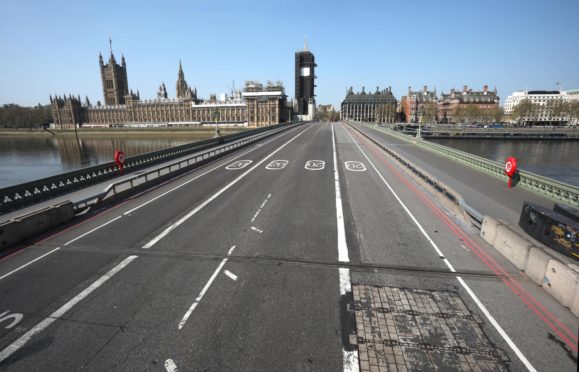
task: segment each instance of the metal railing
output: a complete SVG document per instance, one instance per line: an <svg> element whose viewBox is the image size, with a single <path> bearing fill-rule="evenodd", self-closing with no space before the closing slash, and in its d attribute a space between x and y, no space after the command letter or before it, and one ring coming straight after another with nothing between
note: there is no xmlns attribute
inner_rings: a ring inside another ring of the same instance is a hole
<svg viewBox="0 0 579 372"><path fill-rule="evenodd" d="M81 169L29 182L0 189L0 214L11 210L78 189L98 183L119 175L120 171L115 161ZM130 172L194 153L220 145L237 141L241 139L280 128L289 127L287 123L278 125L254 129L219 137L198 141L192 143L171 148L147 153L127 158L124 168L124 172Z"/></svg>
<svg viewBox="0 0 579 372"><path fill-rule="evenodd" d="M508 178L504 171L504 165L494 161L435 143L403 134L395 131L370 124L362 123L365 125L386 133L407 142L413 143L418 146L446 157L488 174L506 181ZM556 201L563 202L575 207L579 207L579 188L569 184L555 180L523 170L519 170L519 178L516 185L540 194Z"/></svg>

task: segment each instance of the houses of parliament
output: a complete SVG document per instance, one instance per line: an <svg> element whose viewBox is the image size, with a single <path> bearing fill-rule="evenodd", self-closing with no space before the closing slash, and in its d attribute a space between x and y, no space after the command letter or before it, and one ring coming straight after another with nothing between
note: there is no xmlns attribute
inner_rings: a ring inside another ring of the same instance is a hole
<svg viewBox="0 0 579 372"><path fill-rule="evenodd" d="M164 82L159 86L156 99L142 100L139 93L129 89L127 74L127 65L123 55L119 65L111 49L107 64L99 54L99 63L103 93L104 105L99 102L95 105L91 104L87 96L83 103L80 96L50 96L51 108L56 129L71 129L76 127L157 126L208 125L241 125L251 127L271 126L291 120L292 108L288 103L282 82L262 84L254 81L247 81L242 92L233 92L231 97L211 95L207 101L198 98L196 88L192 89L187 83L180 61L176 89L176 98L169 98Z"/></svg>

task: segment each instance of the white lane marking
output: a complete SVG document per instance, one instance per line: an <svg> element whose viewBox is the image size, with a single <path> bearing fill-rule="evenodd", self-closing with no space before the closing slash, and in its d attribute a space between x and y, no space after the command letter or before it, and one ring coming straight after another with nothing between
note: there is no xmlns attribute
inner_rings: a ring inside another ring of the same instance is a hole
<svg viewBox="0 0 579 372"><path fill-rule="evenodd" d="M251 230L255 231L261 234L262 232L263 234L263 231L256 227L252 226L251 227L250 226Z"/></svg>
<svg viewBox="0 0 579 372"><path fill-rule="evenodd" d="M186 313L180 322L178 326L179 331L183 327L187 321L191 314L200 302L207 291L223 267L227 261L233 251L237 246L232 246L228 252L226 258L224 258L213 274L205 285L200 293Z"/></svg>
<svg viewBox="0 0 579 372"><path fill-rule="evenodd" d="M121 216L123 215L119 216L118 216L115 218L85 233L65 243L64 246L66 246L75 241L80 239L93 232L115 221L123 217Z"/></svg>
<svg viewBox="0 0 579 372"><path fill-rule="evenodd" d="M313 171L319 170L323 170L325 167L325 161L319 160L308 160L305 165L305 169L310 170L315 170Z"/></svg>
<svg viewBox="0 0 579 372"><path fill-rule="evenodd" d="M477 305L481 311L493 325L497 331L521 361L525 365L529 371L536 371L536 370L516 345L490 313L466 283L459 275L456 278ZM369 158L354 139L348 130L345 130L348 134L359 150L364 156L400 204L432 246L440 257L445 257L440 250L406 206L394 191L387 181L383 177ZM443 260L449 268L450 272L456 272L456 271L447 259L445 258Z"/></svg>
<svg viewBox="0 0 579 372"><path fill-rule="evenodd" d="M497 331L503 338L526 367L529 371L536 372L536 370L504 330L500 325L494 318L478 298L472 290L460 276L456 277L459 282L471 297L485 315L493 325Z"/></svg>
<svg viewBox="0 0 579 372"><path fill-rule="evenodd" d="M354 171L361 172L366 171L366 167L365 166L362 162L354 161L346 161L345 164L346 169L350 171Z"/></svg>
<svg viewBox="0 0 579 372"><path fill-rule="evenodd" d="M0 323L1 323L6 320L11 320L10 325L9 323L6 327L5 325L5 329L9 329L12 328L22 320L23 316L22 314L18 313L9 313L8 311L4 311L6 312L0 313Z"/></svg>
<svg viewBox="0 0 579 372"><path fill-rule="evenodd" d="M225 270L224 273L226 275L234 281L237 281L238 278L239 277L228 270Z"/></svg>
<svg viewBox="0 0 579 372"><path fill-rule="evenodd" d="M254 161L250 160L238 160L240 161L235 161L235 162L225 167L225 169L230 170L238 170L242 169L246 167Z"/></svg>
<svg viewBox="0 0 579 372"><path fill-rule="evenodd" d="M335 203L336 207L337 224L338 242L338 246L339 262L349 262L348 248L347 247L343 214L342 200L340 186L338 167L336 151L335 138L334 127L332 124L332 135L333 155L334 175L335 195L336 199Z"/></svg>
<svg viewBox="0 0 579 372"><path fill-rule="evenodd" d="M140 208L168 194L169 193L174 191L194 181L203 176L216 170L221 168L223 165L221 164L179 185L161 194L156 197L151 199L144 203L124 213L125 216ZM256 150L257 148L270 143L278 138L273 138L262 144L257 144L255 148L249 149L248 151L244 152L233 158L227 161L232 161L237 159L243 156Z"/></svg>
<svg viewBox="0 0 579 372"><path fill-rule="evenodd" d="M263 201L259 208L254 215L251 220L252 224L265 206L271 196L271 194L268 194L267 198Z"/></svg>
<svg viewBox="0 0 579 372"><path fill-rule="evenodd" d="M270 158L302 134L313 127L308 127L286 142L281 146L268 155L252 167L240 175L231 182L222 188L194 209L188 213L176 222L171 225L153 239L143 246L144 250L151 247L168 234L191 217L235 184Z"/></svg>
<svg viewBox="0 0 579 372"><path fill-rule="evenodd" d="M138 257L133 255L128 257L85 289L49 316L42 321L0 352L0 363L1 363L22 347L27 342L33 337L41 332L62 316L73 307L89 295L130 263Z"/></svg>
<svg viewBox="0 0 579 372"><path fill-rule="evenodd" d="M283 169L288 165L289 161L287 160L275 160L271 162L266 166L267 171L268 170L276 170Z"/></svg>
<svg viewBox="0 0 579 372"><path fill-rule="evenodd" d="M173 360L171 359L167 359L164 364L165 368L167 372L177 372L179 371L177 366Z"/></svg>
<svg viewBox="0 0 579 372"><path fill-rule="evenodd" d="M59 247L56 248L29 262L19 267L4 275L0 277L0 281L1 280L24 268L41 259L55 252L61 248Z"/></svg>
<svg viewBox="0 0 579 372"><path fill-rule="evenodd" d="M345 231L341 193L339 179L339 175L336 150L334 129L334 125L332 123L332 144L333 154L334 180L336 200L337 231L338 235L338 256L340 262L349 262L349 258ZM343 348L343 370L349 372L359 372L359 357L358 350L348 351ZM347 268L339 268L339 279L340 295L344 295L348 292L351 292L351 285L350 270Z"/></svg>

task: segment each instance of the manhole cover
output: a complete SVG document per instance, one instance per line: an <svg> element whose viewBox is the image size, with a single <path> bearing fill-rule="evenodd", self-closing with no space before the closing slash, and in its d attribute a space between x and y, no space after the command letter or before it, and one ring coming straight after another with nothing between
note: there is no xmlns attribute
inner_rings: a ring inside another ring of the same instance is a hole
<svg viewBox="0 0 579 372"><path fill-rule="evenodd" d="M405 371L426 370L487 371L509 371L504 362L505 355L492 345L480 327L481 320L469 311L457 293L444 291L435 291L354 284L353 289L354 305L357 333L355 342L358 346L360 367L360 371Z"/></svg>

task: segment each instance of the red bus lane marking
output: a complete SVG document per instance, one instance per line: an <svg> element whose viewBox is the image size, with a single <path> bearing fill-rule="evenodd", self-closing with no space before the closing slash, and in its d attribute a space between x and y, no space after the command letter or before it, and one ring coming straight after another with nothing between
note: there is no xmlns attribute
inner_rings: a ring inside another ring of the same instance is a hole
<svg viewBox="0 0 579 372"><path fill-rule="evenodd" d="M519 298L557 334L573 351L577 352L577 335L564 324L531 295L521 287L519 283L515 280L491 257L485 252L451 220L429 199L394 168L385 157L384 154L378 151L375 146L367 146L392 172L420 198L439 218L457 237L462 238L465 244L503 281L511 290ZM573 342L545 316L545 314L558 325L574 342ZM355 132L358 139L362 139L367 145L372 143ZM532 301L536 306L529 302ZM544 315L539 309L545 313Z"/></svg>

